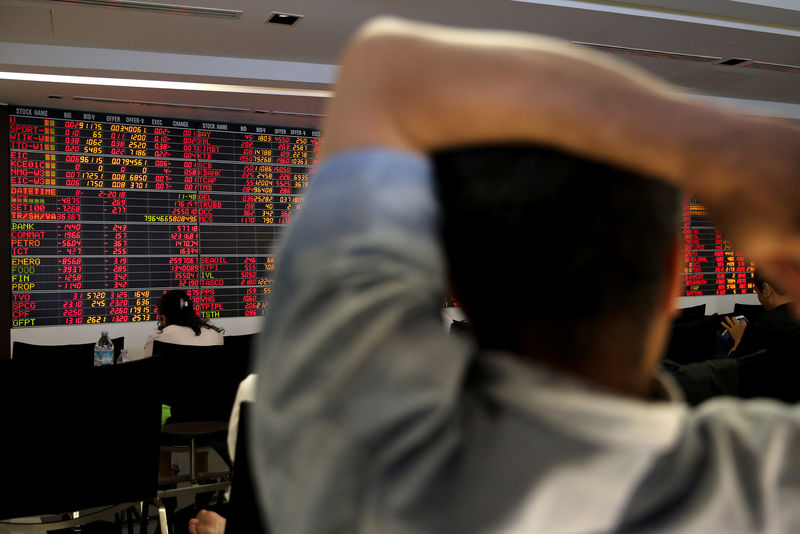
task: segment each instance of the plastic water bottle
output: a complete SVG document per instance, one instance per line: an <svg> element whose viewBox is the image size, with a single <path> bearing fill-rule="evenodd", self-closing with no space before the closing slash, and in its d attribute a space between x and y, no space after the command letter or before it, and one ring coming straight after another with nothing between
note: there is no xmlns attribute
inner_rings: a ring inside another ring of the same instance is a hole
<svg viewBox="0 0 800 534"><path fill-rule="evenodd" d="M128 362L130 359L129 354L127 349L122 349L118 358L118 362L119 364Z"/></svg>
<svg viewBox="0 0 800 534"><path fill-rule="evenodd" d="M114 354L114 349L113 344L109 337L107 331L103 331L94 349L94 366L111 365L113 364Z"/></svg>

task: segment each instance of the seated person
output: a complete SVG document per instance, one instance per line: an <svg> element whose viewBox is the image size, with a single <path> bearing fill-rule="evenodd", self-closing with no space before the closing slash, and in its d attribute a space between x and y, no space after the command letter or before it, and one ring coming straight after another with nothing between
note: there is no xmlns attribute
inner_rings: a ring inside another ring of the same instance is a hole
<svg viewBox="0 0 800 534"><path fill-rule="evenodd" d="M390 19L367 25L346 49L327 119L321 164L302 211L285 237L258 356L259 381L250 443L261 502L275 532L297 534L384 533L794 532L800 530L796 497L800 488L800 459L791 445L800 441L800 413L777 403L750 403L721 398L694 410L681 401L670 379L656 374L674 313L682 255L676 186L695 191L743 253L770 262L769 271L800 296L800 278L785 267L799 256L800 132L771 122L742 117L685 98L639 71L550 39L509 33L459 30ZM480 350L442 331L438 306L449 282L474 327ZM545 310L530 305L538 300L554 304Z"/></svg>
<svg viewBox="0 0 800 534"><path fill-rule="evenodd" d="M738 328L734 328L729 322L728 330L735 342L734 348L731 352L731 356L740 357L765 349L775 352L785 352L787 344L800 342L800 321L791 313L791 307L793 300L778 283L770 282L766 280L761 272L757 270L753 279L758 299L765 311L746 323L739 323Z"/></svg>
<svg viewBox="0 0 800 534"><path fill-rule="evenodd" d="M158 340L163 342L184 345L203 346L224 345L224 330L210 324L207 319L201 317L195 312L191 298L182 290L172 290L164 293L157 303L158 323L157 330L149 335L144 345L144 357L152 356L153 348L153 341Z"/></svg>
<svg viewBox="0 0 800 534"><path fill-rule="evenodd" d="M722 325L729 335L732 348L725 348L726 358L681 365L666 360L662 362L662 369L671 373L681 386L688 403L694 406L714 396L769 397L791 402L800 401L800 388L796 387L795 378L800 370L800 321L794 317L790 309L792 298L781 290L779 285L766 281L760 271L756 269L754 281L757 296L765 311L757 316L740 322L727 315Z"/></svg>
<svg viewBox="0 0 800 534"><path fill-rule="evenodd" d="M766 279L758 269L754 279L757 296L765 311L750 319L740 332L731 331L731 335L739 335L740 340L735 351L731 351L731 356L735 359L740 370L740 395L745 398L760 397L768 397L792 403L800 402L800 389L797 385L797 377L800 372L800 320L793 316L791 308L795 300L786 291L781 283Z"/></svg>

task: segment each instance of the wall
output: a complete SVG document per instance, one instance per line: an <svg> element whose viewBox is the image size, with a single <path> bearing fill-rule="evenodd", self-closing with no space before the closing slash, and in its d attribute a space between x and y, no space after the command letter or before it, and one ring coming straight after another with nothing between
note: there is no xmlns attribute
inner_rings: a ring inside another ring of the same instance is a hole
<svg viewBox="0 0 800 534"><path fill-rule="evenodd" d="M98 340L103 330L107 330L111 338L125 336L125 347L134 359L142 356L145 341L148 335L156 329L156 321L149 322L125 323L108 323L100 325L71 326L53 326L15 329L11 329L11 343L18 341L46 345L50 345L93 342ZM213 321L214 325L225 329L225 334L230 335L248 334L260 331L263 317L249 318L220 318Z"/></svg>
<svg viewBox="0 0 800 534"><path fill-rule="evenodd" d="M148 335L156 329L156 322L152 322L107 324L86 326L56 326L16 329L11 329L11 344L15 341L48 345L92 342L97 340L103 330L108 330L111 337L125 336L125 346L134 359L142 356L144 343ZM735 303L759 304L755 294L742 295L711 296L695 297L679 297L678 308L694 306L706 303L706 315L731 313ZM260 331L263 317L253 318L225 318L215 319L213 324L224 328L227 335L242 335ZM465 318L460 308L443 308L442 313L443 326L448 330L453 319L461 320Z"/></svg>
<svg viewBox="0 0 800 534"><path fill-rule="evenodd" d="M748 304L759 304L756 294L748 294L746 295L703 296L687 297L679 297L677 305L679 308L690 307L706 303L706 315L721 314L725 314L732 313L735 303Z"/></svg>

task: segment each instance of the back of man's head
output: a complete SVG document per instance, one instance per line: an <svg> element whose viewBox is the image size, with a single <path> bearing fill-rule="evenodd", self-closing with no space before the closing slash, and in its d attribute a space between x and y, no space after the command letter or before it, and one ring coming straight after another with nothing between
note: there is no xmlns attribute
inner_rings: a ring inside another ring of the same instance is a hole
<svg viewBox="0 0 800 534"><path fill-rule="evenodd" d="M781 283L766 279L760 269L756 268L753 275L753 283L756 289L758 299L762 306L767 310L772 310L778 307L792 302L792 298L788 291L783 288ZM794 265L794 269L800 272L800 265Z"/></svg>
<svg viewBox="0 0 800 534"><path fill-rule="evenodd" d="M626 353L640 353L644 334L658 305L663 302L670 253L677 237L680 194L675 188L619 168L532 145L461 148L434 155L443 215L442 236L453 288L461 300L481 346L566 359L579 359L624 348Z"/></svg>
<svg viewBox="0 0 800 534"><path fill-rule="evenodd" d="M753 275L753 283L758 292L764 292L765 288L765 283L769 285L770 290L777 292L780 296L787 297L788 293L784 290L779 282L766 279L762 271L758 268L755 268Z"/></svg>

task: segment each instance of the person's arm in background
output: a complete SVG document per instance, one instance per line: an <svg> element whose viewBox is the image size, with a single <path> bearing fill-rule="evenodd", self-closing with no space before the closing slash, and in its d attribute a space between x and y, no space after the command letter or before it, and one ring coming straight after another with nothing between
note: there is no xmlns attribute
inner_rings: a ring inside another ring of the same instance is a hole
<svg viewBox="0 0 800 534"><path fill-rule="evenodd" d="M737 248L762 266L767 275L781 281L794 298L794 310L800 315L800 163L800 129L711 106L678 94L672 87L631 66L554 39L508 32L454 29L384 17L364 26L342 55L342 66L325 131L324 157L365 146L381 146L421 153L464 144L511 141L541 143L638 170L696 193Z"/></svg>

